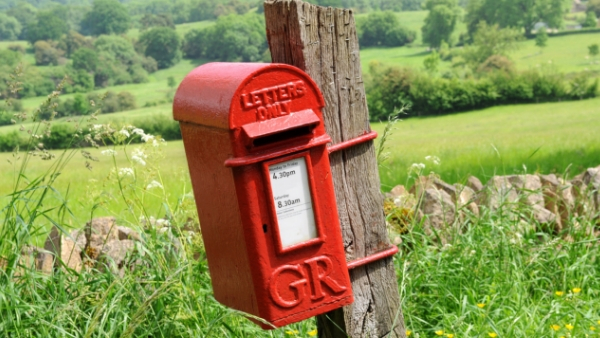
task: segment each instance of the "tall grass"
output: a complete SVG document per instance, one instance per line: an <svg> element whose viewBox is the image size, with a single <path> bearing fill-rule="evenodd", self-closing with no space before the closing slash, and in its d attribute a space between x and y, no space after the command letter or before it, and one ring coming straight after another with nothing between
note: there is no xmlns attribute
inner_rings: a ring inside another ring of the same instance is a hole
<svg viewBox="0 0 600 338"><path fill-rule="evenodd" d="M421 224L415 224L411 231L403 236L401 255L396 261L402 293L403 310L407 327L415 337L429 337L454 335L454 337L588 337L596 337L600 328L600 270L597 263L600 255L598 238L593 233L595 224L587 217L573 217L566 230L560 237L555 237L541 231L533 219L520 220L507 214L505 210L493 211L483 208L483 216L469 218L459 225L459 229L444 247L425 234Z"/></svg>
<svg viewBox="0 0 600 338"><path fill-rule="evenodd" d="M141 233L142 241L136 243L135 250L127 259L123 276L116 275L100 263L90 264L79 273L61 264L49 275L36 270L32 265L26 249L38 237L44 238L50 226L56 226L66 235L70 230L68 219L76 216L72 208L85 208L91 219L97 210L107 207L100 199L75 204L69 197L70 185L82 184L76 180L61 183L62 173L69 170L80 150L68 149L58 153L45 152L37 142L37 135L49 127L52 121L38 121L31 130L28 149L14 150L12 188L2 199L3 205L0 215L0 335L4 337L272 337L289 334L306 336L316 328L314 321L308 321L275 331L262 331L241 314L218 304L212 296L211 285L200 235L190 229L198 226L189 190L183 188L175 200L168 198L159 165L162 141L131 126L116 130L109 125L82 125L80 134L74 135L73 141L85 136L99 143L109 140L113 147L107 150L107 160L112 162L112 174L100 189L112 192L111 198L120 200L119 223L128 225ZM36 163L35 172L39 173L41 165L45 167L37 176L30 177L32 159L43 156L46 165ZM146 143L138 149L129 144L134 134L145 137ZM170 225L166 232L152 224L158 217ZM84 150L88 168L92 167L97 159ZM152 198L162 200L161 204L147 204ZM118 160L116 152L121 152L126 160Z"/></svg>

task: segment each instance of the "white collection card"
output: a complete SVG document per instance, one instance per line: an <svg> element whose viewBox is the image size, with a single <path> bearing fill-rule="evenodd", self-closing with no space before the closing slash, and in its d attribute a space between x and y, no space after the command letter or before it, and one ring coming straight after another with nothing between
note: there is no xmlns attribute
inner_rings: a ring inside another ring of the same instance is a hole
<svg viewBox="0 0 600 338"><path fill-rule="evenodd" d="M314 214L306 164L305 157L302 157L268 166L271 184L273 201L275 206L281 243L283 248L285 248L317 237Z"/></svg>

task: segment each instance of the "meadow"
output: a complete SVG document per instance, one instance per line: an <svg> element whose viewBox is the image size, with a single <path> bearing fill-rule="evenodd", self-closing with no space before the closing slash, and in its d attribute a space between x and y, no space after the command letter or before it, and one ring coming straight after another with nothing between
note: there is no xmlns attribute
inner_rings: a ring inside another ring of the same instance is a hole
<svg viewBox="0 0 600 338"><path fill-rule="evenodd" d="M179 82L189 71L206 60L182 60L177 66L151 74L147 83L116 86L97 91L129 91L136 97L138 109L125 112L100 115L92 124L112 125L112 138L119 138L116 146L50 152L56 158L45 161L22 150L18 153L0 153L0 224L0 267L13 248L30 243L42 245L48 229L55 223L68 229L79 228L93 217L115 215L119 223L141 231L144 237L133 258L145 268L127 272L120 278L98 268L78 273L61 267L51 276L28 270L0 270L0 333L6 336L33 337L193 337L311 337L317 335L315 321L310 320L272 331L263 331L239 313L221 306L213 298L201 241L182 229L198 223L182 142L129 144L120 127L139 119L171 115L169 76ZM423 225L413 219L408 233L401 234L400 253L394 257L406 326L410 337L594 337L600 332L600 281L597 215L571 215L564 233L552 234L539 226L522 205L515 213L506 208L491 211L482 206L480 217L466 217L445 246L424 233ZM383 151L390 155L379 164L383 192L398 184L411 185L416 175L410 169L413 163L425 163L425 173L433 172L449 183L462 182L471 174L486 182L493 174L550 173L569 177L600 163L600 99L581 101L505 106L432 118L414 118L397 121ZM600 69L585 57L588 45L600 38L600 33L549 38L548 46L541 51L532 40L520 42L521 48L511 55L520 70L547 65L564 72ZM429 50L421 45L420 28L426 12L399 13L402 22L418 32L418 40L409 47L361 49L364 72L372 60L387 65L421 68ZM147 224L158 218L168 219L185 250L173 253L171 241ZM25 109L32 111L44 98L23 99ZM212 23L177 25L181 35L193 28ZM371 127L381 134L387 123L374 123ZM15 130L21 126L0 127L0 133ZM427 160L426 156L438 156L440 165ZM140 32L131 30L128 35L136 37ZM0 43L0 49L14 43ZM450 66L444 61L442 71Z"/></svg>

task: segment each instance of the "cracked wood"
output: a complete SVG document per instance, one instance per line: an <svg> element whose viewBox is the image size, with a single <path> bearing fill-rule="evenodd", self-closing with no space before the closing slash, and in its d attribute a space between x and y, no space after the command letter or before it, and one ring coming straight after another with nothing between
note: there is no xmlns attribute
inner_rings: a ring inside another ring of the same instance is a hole
<svg viewBox="0 0 600 338"><path fill-rule="evenodd" d="M354 138L370 130L367 105L360 64L359 48L354 18L350 10L320 7L297 0L268 0L264 3L268 39L273 62L294 65L306 71L316 82L322 91L327 105L323 110L326 129L334 144ZM383 198L379 189L380 183L373 141L331 154L330 159L340 221L347 261L361 258L388 248L389 244L383 211ZM344 308L317 317L319 337L405 337L404 323L399 298L397 281L392 259L388 258L349 271L356 303Z"/></svg>

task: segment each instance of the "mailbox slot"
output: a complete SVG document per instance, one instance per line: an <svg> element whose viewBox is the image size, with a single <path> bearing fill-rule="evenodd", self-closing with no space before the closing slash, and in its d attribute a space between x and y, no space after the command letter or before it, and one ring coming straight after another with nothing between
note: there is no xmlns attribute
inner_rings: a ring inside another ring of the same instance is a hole
<svg viewBox="0 0 600 338"><path fill-rule="evenodd" d="M289 141L296 138L306 137L308 138L313 136L313 129L320 123L320 119L312 109L306 109L283 117L251 123L243 126L242 129L248 141L248 146L259 147L275 144L284 141Z"/></svg>
<svg viewBox="0 0 600 338"><path fill-rule="evenodd" d="M304 127L296 128L284 131L279 133L257 138L252 141L252 145L255 147L259 147L274 144L283 141L287 141L296 138L304 136L312 136L313 126L306 126Z"/></svg>

